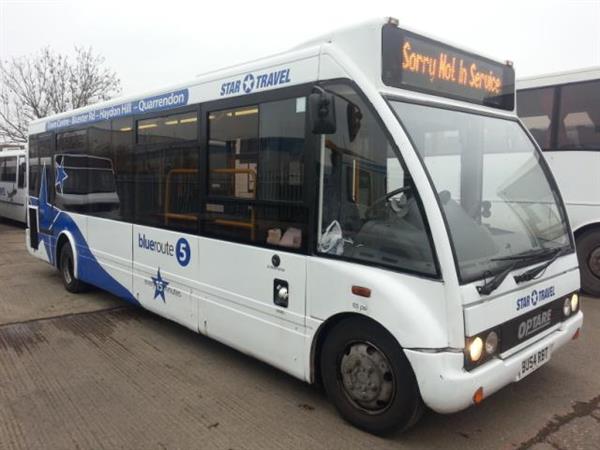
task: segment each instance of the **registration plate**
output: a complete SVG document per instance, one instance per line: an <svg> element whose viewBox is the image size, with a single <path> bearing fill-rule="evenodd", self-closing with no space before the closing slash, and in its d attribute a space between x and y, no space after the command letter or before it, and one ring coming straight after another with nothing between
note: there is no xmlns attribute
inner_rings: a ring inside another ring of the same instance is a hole
<svg viewBox="0 0 600 450"><path fill-rule="evenodd" d="M536 370L544 364L550 359L551 353L551 346L549 345L541 349L528 356L522 360L517 380L521 380L522 379Z"/></svg>

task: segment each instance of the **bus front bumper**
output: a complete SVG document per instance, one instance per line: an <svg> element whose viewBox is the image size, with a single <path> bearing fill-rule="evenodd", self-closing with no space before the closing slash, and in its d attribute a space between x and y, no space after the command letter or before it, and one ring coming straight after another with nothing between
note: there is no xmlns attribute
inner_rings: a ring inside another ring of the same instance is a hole
<svg viewBox="0 0 600 450"><path fill-rule="evenodd" d="M548 347L550 348L552 358L556 350L572 340L576 333L582 327L583 315L580 310L576 315L561 323L554 331L506 358L496 358L483 364L479 367L468 372L464 368L464 357L462 352L430 352L405 349L405 353L411 364L417 378L422 398L426 405L438 413L451 413L459 411L474 404L474 393L482 387L484 399L507 385L520 380L520 373L523 361Z"/></svg>

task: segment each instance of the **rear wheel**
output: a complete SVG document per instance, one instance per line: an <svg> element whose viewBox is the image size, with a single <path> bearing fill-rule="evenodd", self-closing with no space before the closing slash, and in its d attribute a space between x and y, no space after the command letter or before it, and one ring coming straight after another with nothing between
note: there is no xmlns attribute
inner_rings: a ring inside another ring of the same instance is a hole
<svg viewBox="0 0 600 450"><path fill-rule="evenodd" d="M577 251L580 269L582 287L584 291L596 297L600 297L600 231L596 230L592 230L582 233L577 239Z"/></svg>
<svg viewBox="0 0 600 450"><path fill-rule="evenodd" d="M59 265L59 270L60 270L65 288L70 292L77 293L84 291L86 287L86 285L75 277L74 272L74 256L70 244L67 243L62 246L60 254Z"/></svg>
<svg viewBox="0 0 600 450"><path fill-rule="evenodd" d="M326 339L321 354L321 375L327 395L343 417L352 424L371 433L382 434L395 430L406 430L416 423L423 413L423 405L415 377L410 364L396 340L384 329L375 323L359 318L352 318L344 321L334 327Z"/></svg>

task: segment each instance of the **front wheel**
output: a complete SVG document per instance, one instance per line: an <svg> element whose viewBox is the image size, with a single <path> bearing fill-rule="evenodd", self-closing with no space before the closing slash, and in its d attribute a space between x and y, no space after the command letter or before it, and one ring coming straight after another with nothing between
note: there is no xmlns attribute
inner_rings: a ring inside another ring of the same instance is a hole
<svg viewBox="0 0 600 450"><path fill-rule="evenodd" d="M344 418L357 427L375 434L382 434L397 429L404 431L416 423L421 416L424 408L413 371L399 344L386 330L374 323L360 318L353 318L344 321L334 327L324 343L321 355L321 373L323 384L329 398Z"/></svg>
<svg viewBox="0 0 600 450"><path fill-rule="evenodd" d="M582 287L584 291L596 297L600 297L600 231L596 230L592 230L582 233L577 239L577 253L579 262Z"/></svg>
<svg viewBox="0 0 600 450"><path fill-rule="evenodd" d="M85 290L86 285L75 277L74 272L74 256L70 244L64 244L61 249L59 263L59 270L60 270L65 288L70 292L75 293L79 293Z"/></svg>

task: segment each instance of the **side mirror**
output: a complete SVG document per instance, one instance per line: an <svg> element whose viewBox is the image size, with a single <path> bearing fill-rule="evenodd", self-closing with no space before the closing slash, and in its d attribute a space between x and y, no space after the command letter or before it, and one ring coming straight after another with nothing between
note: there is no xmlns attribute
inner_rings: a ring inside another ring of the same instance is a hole
<svg viewBox="0 0 600 450"><path fill-rule="evenodd" d="M310 94L308 98L309 108L308 113L312 131L315 134L334 134L336 130L335 98L331 93L324 92Z"/></svg>

